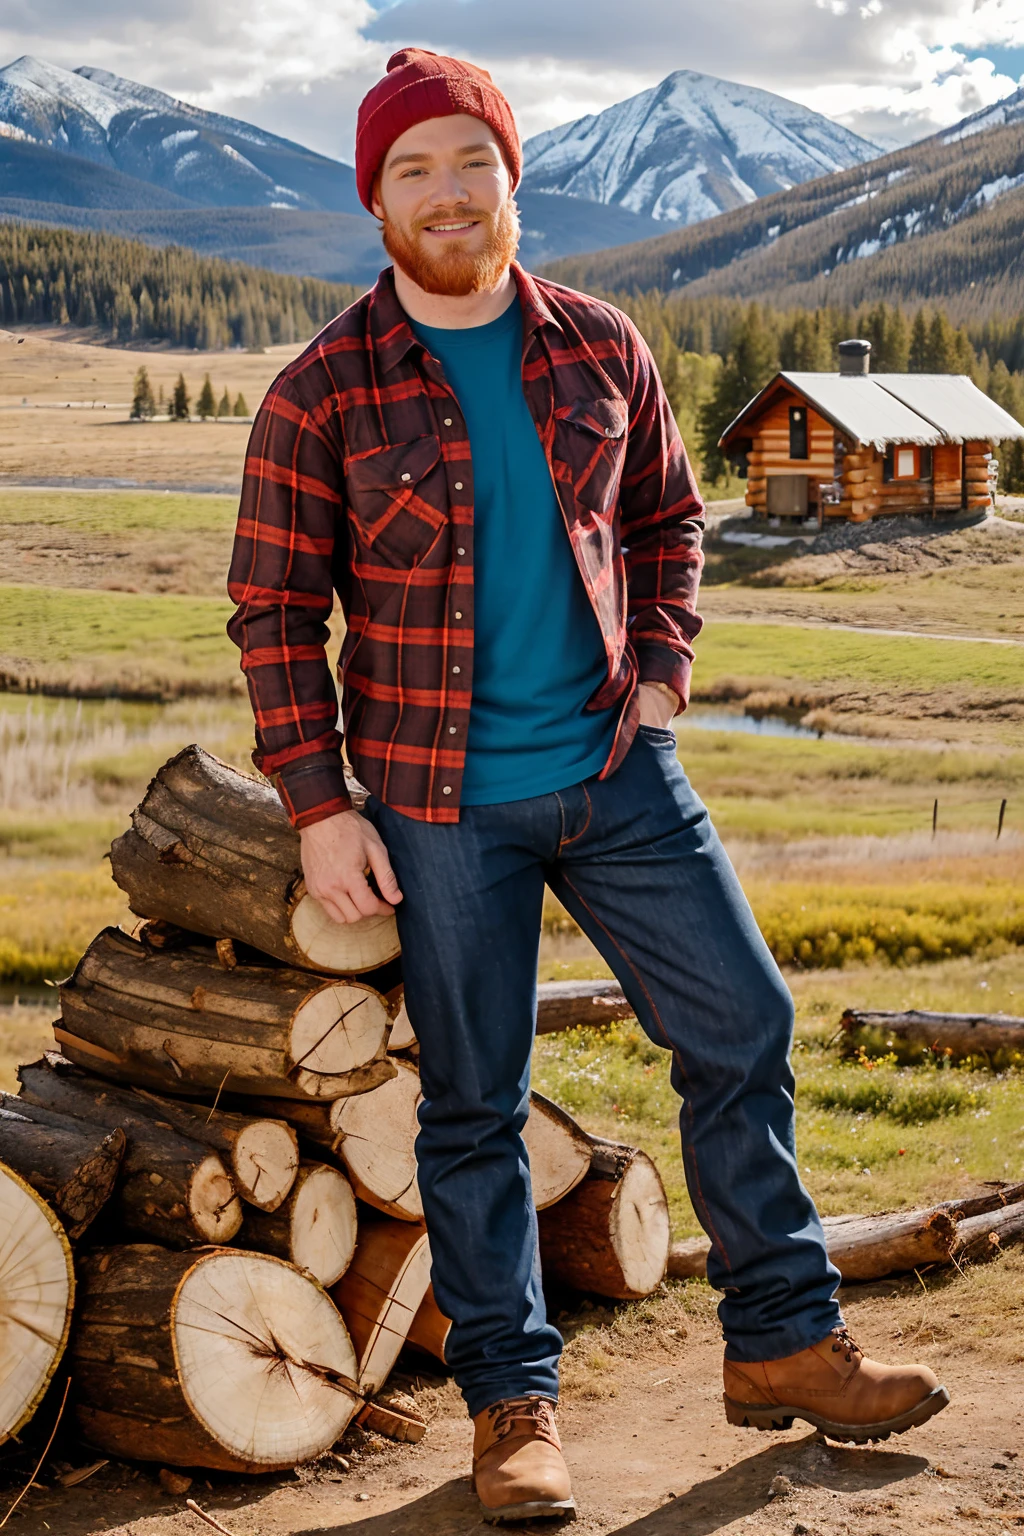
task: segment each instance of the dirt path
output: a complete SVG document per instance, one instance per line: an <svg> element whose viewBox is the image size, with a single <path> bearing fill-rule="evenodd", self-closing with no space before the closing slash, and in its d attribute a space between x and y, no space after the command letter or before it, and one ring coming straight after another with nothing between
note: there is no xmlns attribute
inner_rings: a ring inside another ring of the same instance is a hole
<svg viewBox="0 0 1024 1536"><path fill-rule="evenodd" d="M981 1536L1024 1524L1024 1366L956 1341L964 1284L938 1300L922 1330L920 1290L910 1281L888 1291L881 1285L847 1306L848 1320L867 1346L887 1358L925 1356L951 1389L953 1405L929 1424L874 1449L842 1448L825 1444L804 1428L769 1437L725 1425L720 1398L720 1348L713 1323L699 1316L684 1327L659 1328L657 1307L639 1346L634 1335L627 1357L595 1370L600 1348L576 1339L560 1418L580 1510L578 1536L710 1536L714 1533L813 1536L934 1536L968 1527ZM476 1536L490 1529L479 1520L467 1485L470 1429L450 1383L421 1394L435 1412L428 1435L419 1446L396 1446L371 1438L351 1455L351 1471L331 1466L278 1478L237 1481L199 1474L191 1493L236 1536ZM198 1536L208 1528L161 1489L152 1471L109 1466L73 1490L33 1490L8 1529L24 1536ZM681 1314L665 1301L662 1320L679 1322ZM911 1317L917 1325L912 1346L902 1338ZM559 1528L539 1524L521 1529L540 1532Z"/></svg>
<svg viewBox="0 0 1024 1536"><path fill-rule="evenodd" d="M796 615L784 612L785 600L772 588L773 602L764 604L765 612L749 613L746 592L738 599L744 607L732 612L728 600L723 602L719 593L710 588L713 595L709 601L705 593L703 603L706 619L741 624L774 625L812 629L825 628L830 630L887 637L978 643L1002 646L1024 646L1024 640L988 636L969 633L883 627L868 623L842 623L826 616ZM732 590L727 596L735 599L737 594Z"/></svg>

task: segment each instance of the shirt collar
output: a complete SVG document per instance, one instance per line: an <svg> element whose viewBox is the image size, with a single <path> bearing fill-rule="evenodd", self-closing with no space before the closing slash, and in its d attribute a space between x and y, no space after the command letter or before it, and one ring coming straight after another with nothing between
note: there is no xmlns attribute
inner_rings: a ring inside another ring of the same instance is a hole
<svg viewBox="0 0 1024 1536"><path fill-rule="evenodd" d="M371 346L383 369L389 370L400 362L412 347L420 345L399 302L395 288L393 267L388 267L381 272L370 295L368 325ZM514 261L510 267L519 295L523 319L524 345L541 326L549 325L562 329L533 277Z"/></svg>

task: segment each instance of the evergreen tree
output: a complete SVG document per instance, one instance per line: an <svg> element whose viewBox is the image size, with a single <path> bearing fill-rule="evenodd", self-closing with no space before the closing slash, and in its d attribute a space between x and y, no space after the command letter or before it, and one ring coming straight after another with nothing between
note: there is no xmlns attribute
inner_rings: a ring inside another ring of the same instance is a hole
<svg viewBox="0 0 1024 1536"><path fill-rule="evenodd" d="M878 371L907 372L909 368L910 348L910 332L904 312L897 306L892 314L886 333L886 369Z"/></svg>
<svg viewBox="0 0 1024 1536"><path fill-rule="evenodd" d="M928 329L928 365L926 372L951 374L959 372L956 336L945 312L940 309L935 312Z"/></svg>
<svg viewBox="0 0 1024 1536"><path fill-rule="evenodd" d="M999 488L1009 494L1024 494L1024 441L1017 440L1003 443L999 457L1000 461Z"/></svg>
<svg viewBox="0 0 1024 1536"><path fill-rule="evenodd" d="M723 479L729 470L718 444L718 440L729 424L779 369L775 338L767 328L760 306L751 304L736 335L734 344L716 381L711 397L699 410L697 424L698 445L705 477L713 481Z"/></svg>
<svg viewBox="0 0 1024 1536"><path fill-rule="evenodd" d="M190 402L183 374L179 374L173 393L169 416L174 420L188 420L190 416Z"/></svg>
<svg viewBox="0 0 1024 1536"><path fill-rule="evenodd" d="M205 421L216 415L217 406L210 375L206 373L201 391L196 404L196 413L201 420Z"/></svg>
<svg viewBox="0 0 1024 1536"><path fill-rule="evenodd" d="M224 392L217 406L216 414L219 419L231 416L231 403L227 387L225 387Z"/></svg>
<svg viewBox="0 0 1024 1536"><path fill-rule="evenodd" d="M235 401L232 414L236 417L246 417L250 414L243 394L240 391Z"/></svg>
<svg viewBox="0 0 1024 1536"><path fill-rule="evenodd" d="M908 359L909 371L920 373L932 371L930 366L931 356L929 342L928 324L923 310L919 310L915 317L912 329Z"/></svg>
<svg viewBox="0 0 1024 1536"><path fill-rule="evenodd" d="M130 415L133 420L151 419L156 414L156 404L146 368L142 365L135 376L133 398Z"/></svg>
<svg viewBox="0 0 1024 1536"><path fill-rule="evenodd" d="M1013 415L1016 402L1012 377L1004 361L1000 358L991 370L988 389L989 397L998 405Z"/></svg>

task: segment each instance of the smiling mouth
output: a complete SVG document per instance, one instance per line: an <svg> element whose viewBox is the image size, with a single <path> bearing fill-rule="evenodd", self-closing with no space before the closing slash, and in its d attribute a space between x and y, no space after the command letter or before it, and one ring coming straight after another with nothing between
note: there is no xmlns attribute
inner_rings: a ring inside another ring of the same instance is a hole
<svg viewBox="0 0 1024 1536"><path fill-rule="evenodd" d="M453 233L475 228L479 221L473 220L466 221L438 223L424 226L427 232L444 234Z"/></svg>

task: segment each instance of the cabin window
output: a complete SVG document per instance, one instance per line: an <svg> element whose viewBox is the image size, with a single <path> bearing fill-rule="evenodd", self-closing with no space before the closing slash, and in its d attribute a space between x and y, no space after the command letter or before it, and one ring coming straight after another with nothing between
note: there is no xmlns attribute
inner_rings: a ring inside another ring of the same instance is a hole
<svg viewBox="0 0 1024 1536"><path fill-rule="evenodd" d="M932 446L923 446L918 449L919 470L918 478L922 480L931 480L933 476Z"/></svg>
<svg viewBox="0 0 1024 1536"><path fill-rule="evenodd" d="M807 412L804 407L790 407L789 412L789 460L802 460L808 458L808 441Z"/></svg>
<svg viewBox="0 0 1024 1536"><path fill-rule="evenodd" d="M912 446L890 446L885 451L883 463L883 481L887 483L897 479L931 479L931 449L917 449Z"/></svg>
<svg viewBox="0 0 1024 1536"><path fill-rule="evenodd" d="M900 447L896 453L896 465L895 470L896 478L916 478L915 452L912 447Z"/></svg>

